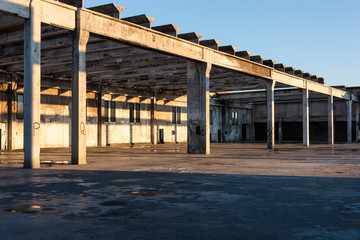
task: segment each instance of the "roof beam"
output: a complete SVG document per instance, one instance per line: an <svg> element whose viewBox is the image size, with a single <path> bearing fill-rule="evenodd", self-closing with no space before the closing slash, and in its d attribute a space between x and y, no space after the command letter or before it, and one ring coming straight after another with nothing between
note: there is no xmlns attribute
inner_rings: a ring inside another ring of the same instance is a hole
<svg viewBox="0 0 360 240"><path fill-rule="evenodd" d="M171 36L128 22L120 20L86 9L78 9L75 7L52 0L39 0L41 3L41 21L47 24L71 30L75 30L76 18L76 11L79 11L78 16L87 20L82 30L87 31L91 33L142 47L192 60L211 63L215 66L221 67L250 74L266 79L271 79L290 86L304 88L304 80L275 70L269 67L249 61L215 50L181 39ZM29 0L0 0L0 11L16 15L25 18L29 18ZM357 101L357 98L348 93L313 82L309 81L308 85L310 91L316 91L328 95L332 94L336 97L347 99L351 99Z"/></svg>

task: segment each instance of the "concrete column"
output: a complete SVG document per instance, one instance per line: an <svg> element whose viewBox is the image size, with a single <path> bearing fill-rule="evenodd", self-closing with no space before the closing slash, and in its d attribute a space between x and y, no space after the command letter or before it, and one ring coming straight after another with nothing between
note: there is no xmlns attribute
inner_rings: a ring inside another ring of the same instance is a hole
<svg viewBox="0 0 360 240"><path fill-rule="evenodd" d="M24 168L40 168L40 108L41 66L41 17L40 0L32 0L30 3L29 19L25 19L24 40Z"/></svg>
<svg viewBox="0 0 360 240"><path fill-rule="evenodd" d="M187 111L188 131L187 152L195 154L210 154L210 109L209 86L209 81L211 68L211 64L207 63L201 63L188 60L187 65Z"/></svg>
<svg viewBox="0 0 360 240"><path fill-rule="evenodd" d="M104 139L104 131L105 133L104 127L105 129L104 122L104 114L103 101L103 97L104 95L102 87L99 88L98 99L98 104L97 108L98 116L98 146L106 146L106 142Z"/></svg>
<svg viewBox="0 0 360 240"><path fill-rule="evenodd" d="M89 33L81 30L81 19L79 15L82 11L78 11L77 22L77 29L73 32L72 37L72 136L72 158L72 164L86 164L86 48L89 37Z"/></svg>
<svg viewBox="0 0 360 240"><path fill-rule="evenodd" d="M328 95L328 144L334 145L334 101L332 93L329 97Z"/></svg>
<svg viewBox="0 0 360 240"><path fill-rule="evenodd" d="M8 85L7 94L7 150L12 150L12 136L13 114L13 96L14 90L13 85L14 79L13 79L11 80L11 84ZM13 75L12 77L13 78Z"/></svg>
<svg viewBox="0 0 360 240"><path fill-rule="evenodd" d="M267 148L269 149L273 149L275 145L275 111L274 106L275 108L274 97L274 90L275 84L276 82L272 80L268 80L267 82L266 80L266 86L267 106Z"/></svg>
<svg viewBox="0 0 360 240"><path fill-rule="evenodd" d="M157 135L156 120L156 98L154 95L151 99L151 143L155 145L157 144Z"/></svg>
<svg viewBox="0 0 360 240"><path fill-rule="evenodd" d="M305 90L304 88L303 91L303 99L302 104L303 102L303 144L305 147L309 147L310 143L309 138L309 91L307 85Z"/></svg>
<svg viewBox="0 0 360 240"><path fill-rule="evenodd" d="M356 142L359 142L360 138L360 131L359 133L360 129L360 104L358 103L355 104L356 108Z"/></svg>
<svg viewBox="0 0 360 240"><path fill-rule="evenodd" d="M347 141L349 144L352 143L352 100L348 100L347 103Z"/></svg>

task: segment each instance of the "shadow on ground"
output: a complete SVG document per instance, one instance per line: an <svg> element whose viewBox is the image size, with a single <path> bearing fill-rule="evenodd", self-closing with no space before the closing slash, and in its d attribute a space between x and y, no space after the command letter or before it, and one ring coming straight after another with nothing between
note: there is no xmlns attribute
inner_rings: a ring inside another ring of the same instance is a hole
<svg viewBox="0 0 360 240"><path fill-rule="evenodd" d="M220 174L110 171L88 171L47 169L33 170L26 170L14 168L1 168L0 173L0 225L1 239L151 239L274 239L279 240L316 239L351 240L360 239L360 178L354 178L298 177L233 175Z"/></svg>

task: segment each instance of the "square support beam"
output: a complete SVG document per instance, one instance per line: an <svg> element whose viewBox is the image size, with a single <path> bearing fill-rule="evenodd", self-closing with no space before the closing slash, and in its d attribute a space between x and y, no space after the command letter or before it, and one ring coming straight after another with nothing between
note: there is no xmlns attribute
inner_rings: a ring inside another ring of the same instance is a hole
<svg viewBox="0 0 360 240"><path fill-rule="evenodd" d="M151 143L155 145L157 144L157 136L156 119L156 98L154 95L151 99Z"/></svg>
<svg viewBox="0 0 360 240"><path fill-rule="evenodd" d="M30 5L29 18L25 20L24 41L24 168L40 168L40 101L41 79L41 17L40 0L33 0Z"/></svg>
<svg viewBox="0 0 360 240"><path fill-rule="evenodd" d="M352 100L348 100L347 103L347 141L349 144L352 143L352 102L353 102Z"/></svg>
<svg viewBox="0 0 360 240"><path fill-rule="evenodd" d="M275 145L275 114L274 89L276 81L269 80L267 81L266 82L266 86L267 106L267 148L269 149L273 149Z"/></svg>
<svg viewBox="0 0 360 240"><path fill-rule="evenodd" d="M356 111L356 142L359 142L360 138L360 105L359 103L355 103Z"/></svg>
<svg viewBox="0 0 360 240"><path fill-rule="evenodd" d="M77 20L77 29L73 32L72 37L72 124L71 145L72 149L71 154L71 158L72 164L86 164L86 95L86 48L89 37L89 32L81 30L81 21L85 19L80 18L81 11L78 11Z"/></svg>
<svg viewBox="0 0 360 240"><path fill-rule="evenodd" d="M334 100L333 95L329 95L331 96L328 96L328 144L333 145L334 145Z"/></svg>
<svg viewBox="0 0 360 240"><path fill-rule="evenodd" d="M104 91L102 87L99 87L98 94L98 104L97 108L98 116L98 145L99 147L104 146L106 146L106 142L104 138L105 127L104 124L104 119L105 111L103 106L104 100L103 102Z"/></svg>
<svg viewBox="0 0 360 240"><path fill-rule="evenodd" d="M307 87L305 88L307 89L303 89L303 98L302 102L303 106L303 144L305 147L309 147L310 146L309 135L309 91Z"/></svg>
<svg viewBox="0 0 360 240"><path fill-rule="evenodd" d="M187 109L188 113L187 117L188 131L187 152L191 154L210 154L210 109L209 86L210 73L211 69L211 64L207 63L194 62L189 60L187 63Z"/></svg>

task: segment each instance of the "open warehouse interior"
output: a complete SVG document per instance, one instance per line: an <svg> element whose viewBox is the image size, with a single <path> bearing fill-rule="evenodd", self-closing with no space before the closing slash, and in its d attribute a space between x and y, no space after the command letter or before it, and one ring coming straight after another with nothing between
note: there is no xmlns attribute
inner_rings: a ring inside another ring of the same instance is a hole
<svg viewBox="0 0 360 240"><path fill-rule="evenodd" d="M359 140L359 121L358 88L334 87L326 86L323 78L256 56L246 51L239 51L232 45L222 46L216 39L200 40L202 35L195 33L178 33L180 28L171 24L153 27L154 18L144 15L121 18L122 7L112 4L103 5L88 9L83 8L83 1L21 0L0 0L0 48L1 150L24 149L24 167L29 168L40 168L40 148L59 147L72 147L72 164L86 164L86 146L105 146L121 143L187 143L187 153L210 154L210 142L245 142L266 141L269 149L274 148L275 142L300 141L307 147L311 142L353 142Z"/></svg>

